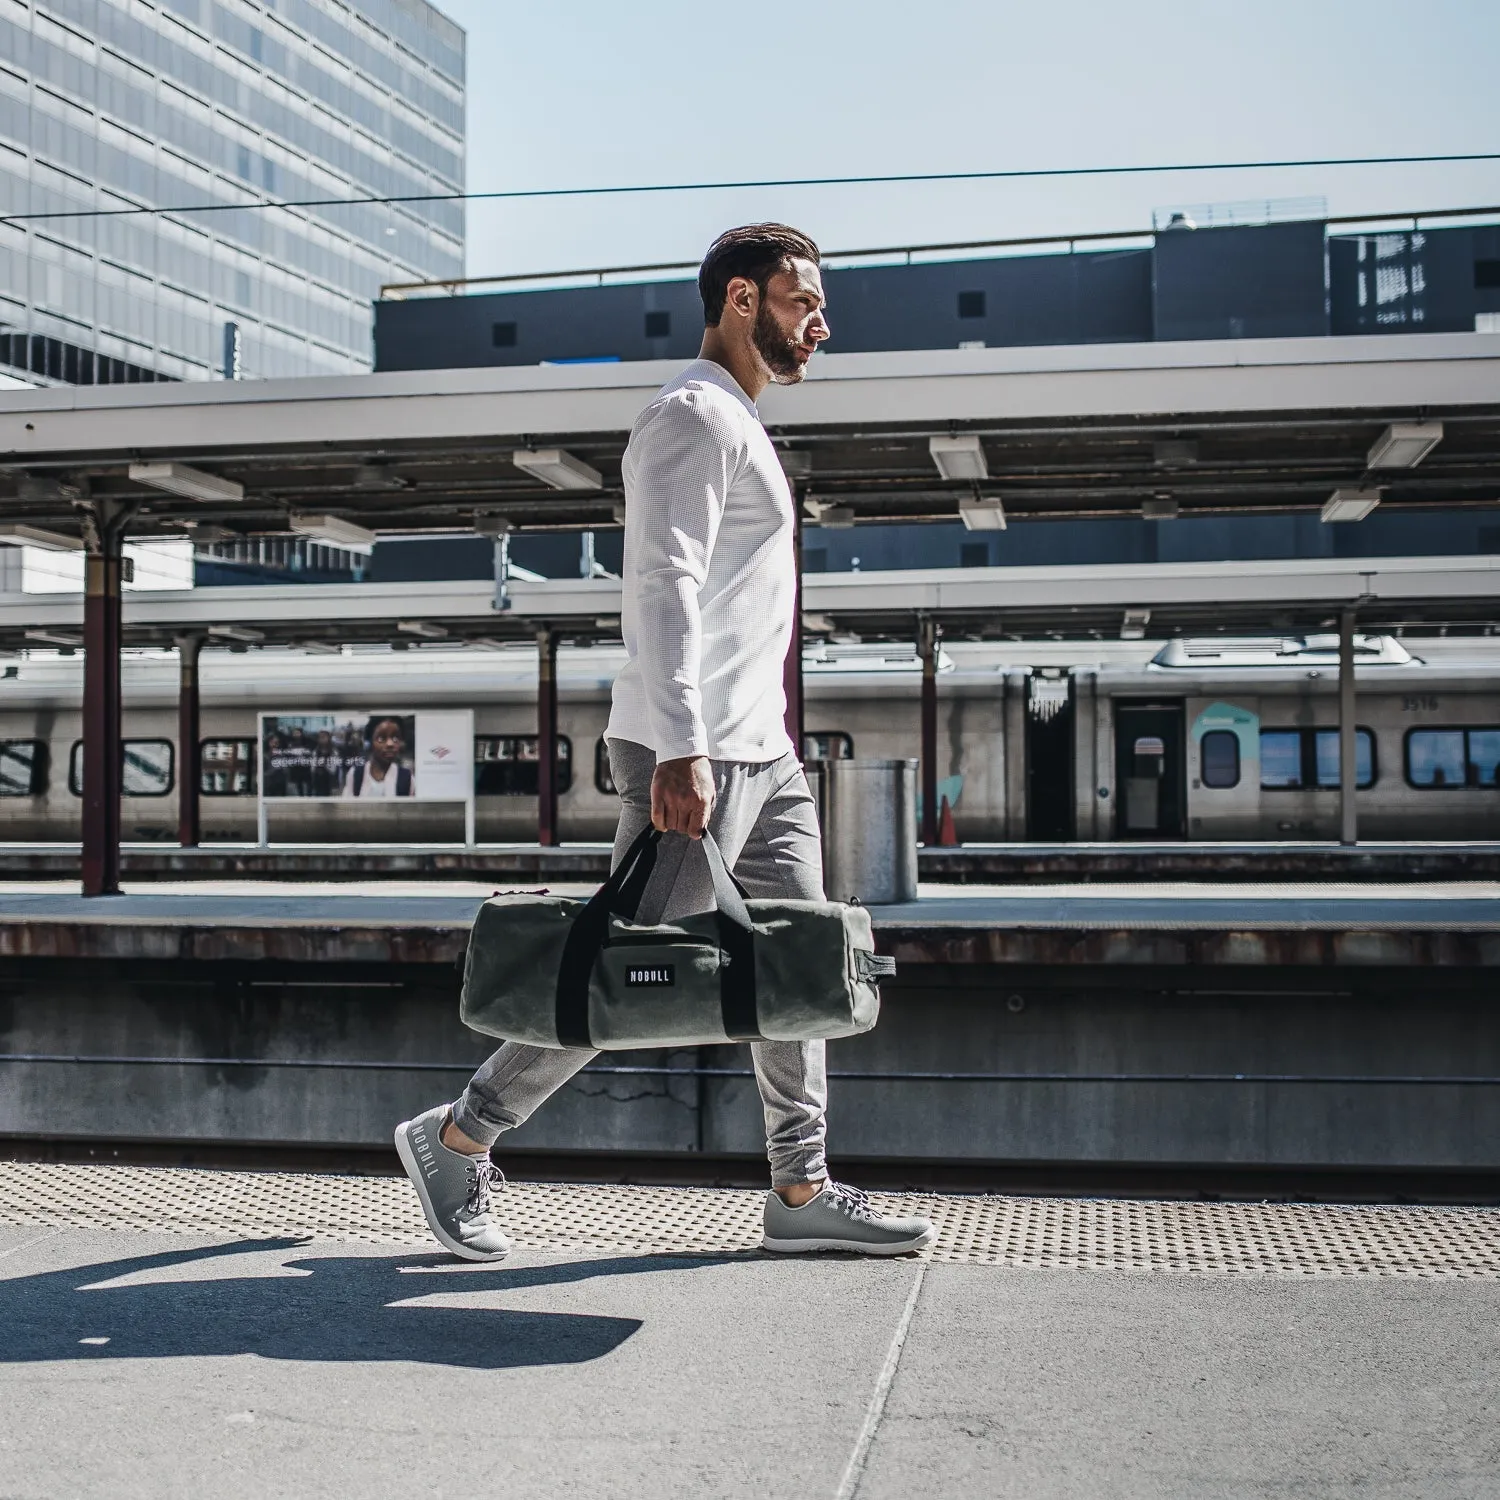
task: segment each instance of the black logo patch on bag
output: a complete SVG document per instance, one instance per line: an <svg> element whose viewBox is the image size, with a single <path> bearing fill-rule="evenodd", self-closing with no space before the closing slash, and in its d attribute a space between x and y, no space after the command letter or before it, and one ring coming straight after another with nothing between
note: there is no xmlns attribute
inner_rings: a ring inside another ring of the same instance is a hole
<svg viewBox="0 0 1500 1500"><path fill-rule="evenodd" d="M626 987L675 987L675 965L668 964L649 966L630 966L626 968L625 979Z"/></svg>

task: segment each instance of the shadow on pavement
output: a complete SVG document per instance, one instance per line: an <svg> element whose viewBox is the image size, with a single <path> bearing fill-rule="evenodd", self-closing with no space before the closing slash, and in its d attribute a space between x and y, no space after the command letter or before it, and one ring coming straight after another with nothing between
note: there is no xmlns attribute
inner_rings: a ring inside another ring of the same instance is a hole
<svg viewBox="0 0 1500 1500"><path fill-rule="evenodd" d="M399 1304L441 1295L488 1293L652 1270L706 1265L711 1261L633 1257L526 1267L464 1266L445 1256L319 1256L275 1263L268 1275L227 1275L211 1262L232 1255L303 1248L308 1241L278 1239L239 1241L0 1280L0 1365L43 1360L149 1358L251 1354L266 1358L307 1361L408 1361L481 1370L579 1363L609 1355L641 1327L641 1320L583 1314ZM212 1273L203 1279L165 1279L121 1286L99 1286L122 1277L193 1267L197 1263Z"/></svg>

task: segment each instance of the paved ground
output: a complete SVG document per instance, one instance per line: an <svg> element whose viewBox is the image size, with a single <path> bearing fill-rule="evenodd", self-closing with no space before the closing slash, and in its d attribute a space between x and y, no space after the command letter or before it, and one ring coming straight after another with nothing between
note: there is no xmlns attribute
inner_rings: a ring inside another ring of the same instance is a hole
<svg viewBox="0 0 1500 1500"><path fill-rule="evenodd" d="M6 1497L347 1496L699 1497L1118 1496L1500 1496L1500 1277L1137 1274L927 1262L778 1261L749 1253L704 1256L522 1251L499 1267L460 1265L415 1244L100 1230L76 1224L0 1226L0 1494Z"/></svg>

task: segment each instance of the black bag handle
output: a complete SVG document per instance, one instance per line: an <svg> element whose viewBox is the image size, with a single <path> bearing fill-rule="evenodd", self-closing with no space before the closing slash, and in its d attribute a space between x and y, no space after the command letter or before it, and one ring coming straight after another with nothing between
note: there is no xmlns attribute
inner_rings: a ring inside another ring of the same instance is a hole
<svg viewBox="0 0 1500 1500"><path fill-rule="evenodd" d="M588 1014L589 989L594 966L608 938L610 914L617 913L633 921L653 870L662 833L650 825L635 840L618 866L572 922L557 976L555 1018L559 1043L566 1048L593 1049ZM700 841L713 884L721 957L720 969L721 1007L725 1034L733 1040L759 1040L753 929L741 887L730 873L712 836L706 830Z"/></svg>

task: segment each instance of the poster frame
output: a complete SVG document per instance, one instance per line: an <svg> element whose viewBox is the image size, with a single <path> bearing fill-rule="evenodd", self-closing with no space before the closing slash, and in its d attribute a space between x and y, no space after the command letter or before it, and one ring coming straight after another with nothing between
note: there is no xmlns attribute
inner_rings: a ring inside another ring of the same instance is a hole
<svg viewBox="0 0 1500 1500"><path fill-rule="evenodd" d="M346 708L325 708L289 708L257 711L255 740L257 815L257 847L270 848L269 827L269 809L278 806L341 802L341 798L270 797L264 792L265 780L264 752L266 720L359 712L363 710ZM436 806L462 805L464 809L463 848L473 848L476 844L476 808L473 771L474 715L472 709L396 707L381 703L380 710L393 716L419 718L424 714L450 716L462 715L465 721L465 741L469 747L470 775L467 782L467 794L463 797L417 797L410 800Z"/></svg>

